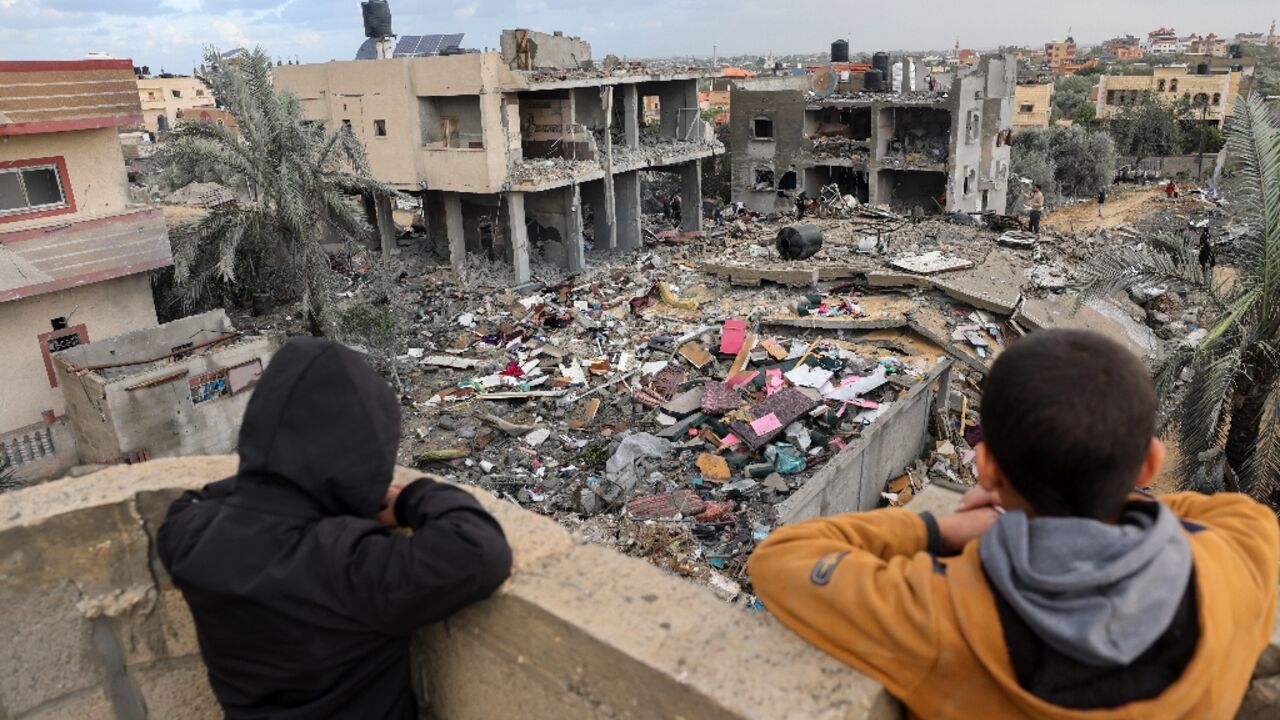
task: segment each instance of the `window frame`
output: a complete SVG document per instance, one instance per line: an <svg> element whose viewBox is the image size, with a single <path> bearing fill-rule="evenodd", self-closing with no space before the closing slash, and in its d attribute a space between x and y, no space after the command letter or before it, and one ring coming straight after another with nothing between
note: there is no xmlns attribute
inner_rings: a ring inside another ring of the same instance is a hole
<svg viewBox="0 0 1280 720"><path fill-rule="evenodd" d="M761 114L753 117L751 123L751 139L758 141L774 141L776 133L776 123L772 117ZM768 122L768 135L758 134L758 122L763 121Z"/></svg>
<svg viewBox="0 0 1280 720"><path fill-rule="evenodd" d="M388 137L387 123L385 119L374 119L373 122L374 138L384 138Z"/></svg>
<svg viewBox="0 0 1280 720"><path fill-rule="evenodd" d="M24 221L76 212L76 205L74 195L69 179L65 158L61 155L52 157L33 158L11 161L0 161L0 172L14 172L19 174L23 171L44 168L54 169L62 192L63 202L55 205L48 204L34 207L29 206L25 209L0 210L0 223Z"/></svg>
<svg viewBox="0 0 1280 720"><path fill-rule="evenodd" d="M58 385L56 372L53 365L52 356L48 345L50 340L55 340L70 336L78 336L79 340L77 346L90 344L91 340L87 331L87 325L83 323L64 329L42 333L37 336L50 387L56 389Z"/></svg>

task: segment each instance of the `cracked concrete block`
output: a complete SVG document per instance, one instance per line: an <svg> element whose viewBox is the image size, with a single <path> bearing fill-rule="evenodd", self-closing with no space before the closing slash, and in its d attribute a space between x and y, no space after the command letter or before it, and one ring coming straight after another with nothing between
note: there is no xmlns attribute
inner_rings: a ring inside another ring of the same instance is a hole
<svg viewBox="0 0 1280 720"><path fill-rule="evenodd" d="M94 687L83 691L62 697L21 716L21 720L66 720L70 718L77 720L119 720L104 690L100 687ZM4 714L4 710L0 707L0 717L12 717Z"/></svg>
<svg viewBox="0 0 1280 720"><path fill-rule="evenodd" d="M605 547L578 546L516 576L499 595L431 629L423 636L425 681L435 714L453 719L530 715L561 717L818 718L897 718L900 708L879 685L829 657L820 654L765 615L725 605L708 590L663 573L641 560L621 557Z"/></svg>
<svg viewBox="0 0 1280 720"><path fill-rule="evenodd" d="M209 685L206 668L197 656L156 663L151 666L130 669L130 675L134 677L144 699L148 718L181 718L185 720L213 720L223 717L223 713Z"/></svg>
<svg viewBox="0 0 1280 720"><path fill-rule="evenodd" d="M1242 704L1236 716L1236 720L1269 720L1275 718L1280 707L1280 676L1273 676L1254 680L1246 694Z"/></svg>

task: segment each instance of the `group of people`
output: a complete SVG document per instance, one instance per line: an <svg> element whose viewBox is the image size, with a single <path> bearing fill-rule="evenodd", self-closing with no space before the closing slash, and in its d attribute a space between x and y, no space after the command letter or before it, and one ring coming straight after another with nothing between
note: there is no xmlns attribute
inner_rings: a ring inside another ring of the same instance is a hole
<svg viewBox="0 0 1280 720"><path fill-rule="evenodd" d="M1280 567L1280 532L1273 512L1243 495L1181 493L1154 498L1143 490L1160 473L1166 453L1156 435L1156 398L1147 369L1135 355L1104 336L1078 330L1045 330L1018 340L997 358L987 378L980 410L978 484L949 516L885 509L820 518L776 528L755 550L747 566L755 591L770 613L810 643L884 684L916 717L933 718L1231 717L1241 701L1258 657L1271 637ZM239 438L239 472L174 500L158 535L158 556L190 606L211 686L228 719L413 718L420 716L411 678L410 639L416 627L439 621L495 592L511 572L511 552L501 526L465 489L423 478L402 486L392 482L400 431L400 401L356 352L329 340L295 337L273 357L249 401Z"/></svg>

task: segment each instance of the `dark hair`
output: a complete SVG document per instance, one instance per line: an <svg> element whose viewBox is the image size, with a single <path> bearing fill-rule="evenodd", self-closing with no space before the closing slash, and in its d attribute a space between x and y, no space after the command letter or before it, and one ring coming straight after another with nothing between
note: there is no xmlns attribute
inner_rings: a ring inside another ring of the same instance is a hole
<svg viewBox="0 0 1280 720"><path fill-rule="evenodd" d="M1008 481L1039 515L1108 519L1118 515L1135 483L1155 431L1156 399L1149 373L1138 357L1115 341L1094 332L1070 329L1038 331L1014 343L996 359L986 381L981 407L981 426L984 442Z"/></svg>

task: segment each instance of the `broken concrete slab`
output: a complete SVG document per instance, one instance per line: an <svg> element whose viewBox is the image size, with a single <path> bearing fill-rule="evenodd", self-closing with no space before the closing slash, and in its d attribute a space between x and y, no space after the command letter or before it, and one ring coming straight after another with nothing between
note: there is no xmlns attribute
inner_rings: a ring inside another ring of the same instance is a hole
<svg viewBox="0 0 1280 720"><path fill-rule="evenodd" d="M1026 298L1012 319L1032 330L1046 329L1053 327L1075 328L1096 331L1117 341L1141 357L1149 357L1155 350L1159 341L1152 331L1129 316L1113 301L1098 299L1087 301L1078 310L1074 307L1075 298L1060 296L1051 298Z"/></svg>
<svg viewBox="0 0 1280 720"><path fill-rule="evenodd" d="M703 263L700 268L705 272L721 277L728 278L731 284L737 286L758 286L764 281L790 286L816 287L819 279L818 269L764 269L709 263Z"/></svg>
<svg viewBox="0 0 1280 720"><path fill-rule="evenodd" d="M700 425L708 419L707 414L700 412L696 412L657 433L660 438L673 439L682 437L688 432L691 427Z"/></svg>
<svg viewBox="0 0 1280 720"><path fill-rule="evenodd" d="M439 367L445 367L459 369L471 369L480 365L482 361L477 359L466 358L444 355L433 355L422 358L419 362L420 365Z"/></svg>
<svg viewBox="0 0 1280 720"><path fill-rule="evenodd" d="M989 371L991 363L1003 348L991 340L986 357L982 358L968 342L957 342L951 339L952 330L941 310L931 306L922 306L913 312L908 327L956 359L983 374Z"/></svg>
<svg viewBox="0 0 1280 720"><path fill-rule="evenodd" d="M890 261L891 266L914 273L926 275L971 268L974 266L973 262L964 258L946 255L942 252L936 250L917 255L904 255Z"/></svg>
<svg viewBox="0 0 1280 720"><path fill-rule="evenodd" d="M662 405L662 409L668 414L677 418L684 418L697 411L701 408L705 391L703 386L699 385L677 395Z"/></svg>
<svg viewBox="0 0 1280 720"><path fill-rule="evenodd" d="M1007 315L1012 314L1020 299L1025 270L1031 263L1006 249L999 249L990 253L978 267L934 276L928 276L886 272L868 273L868 282L874 287L933 287L955 299L977 308Z"/></svg>

